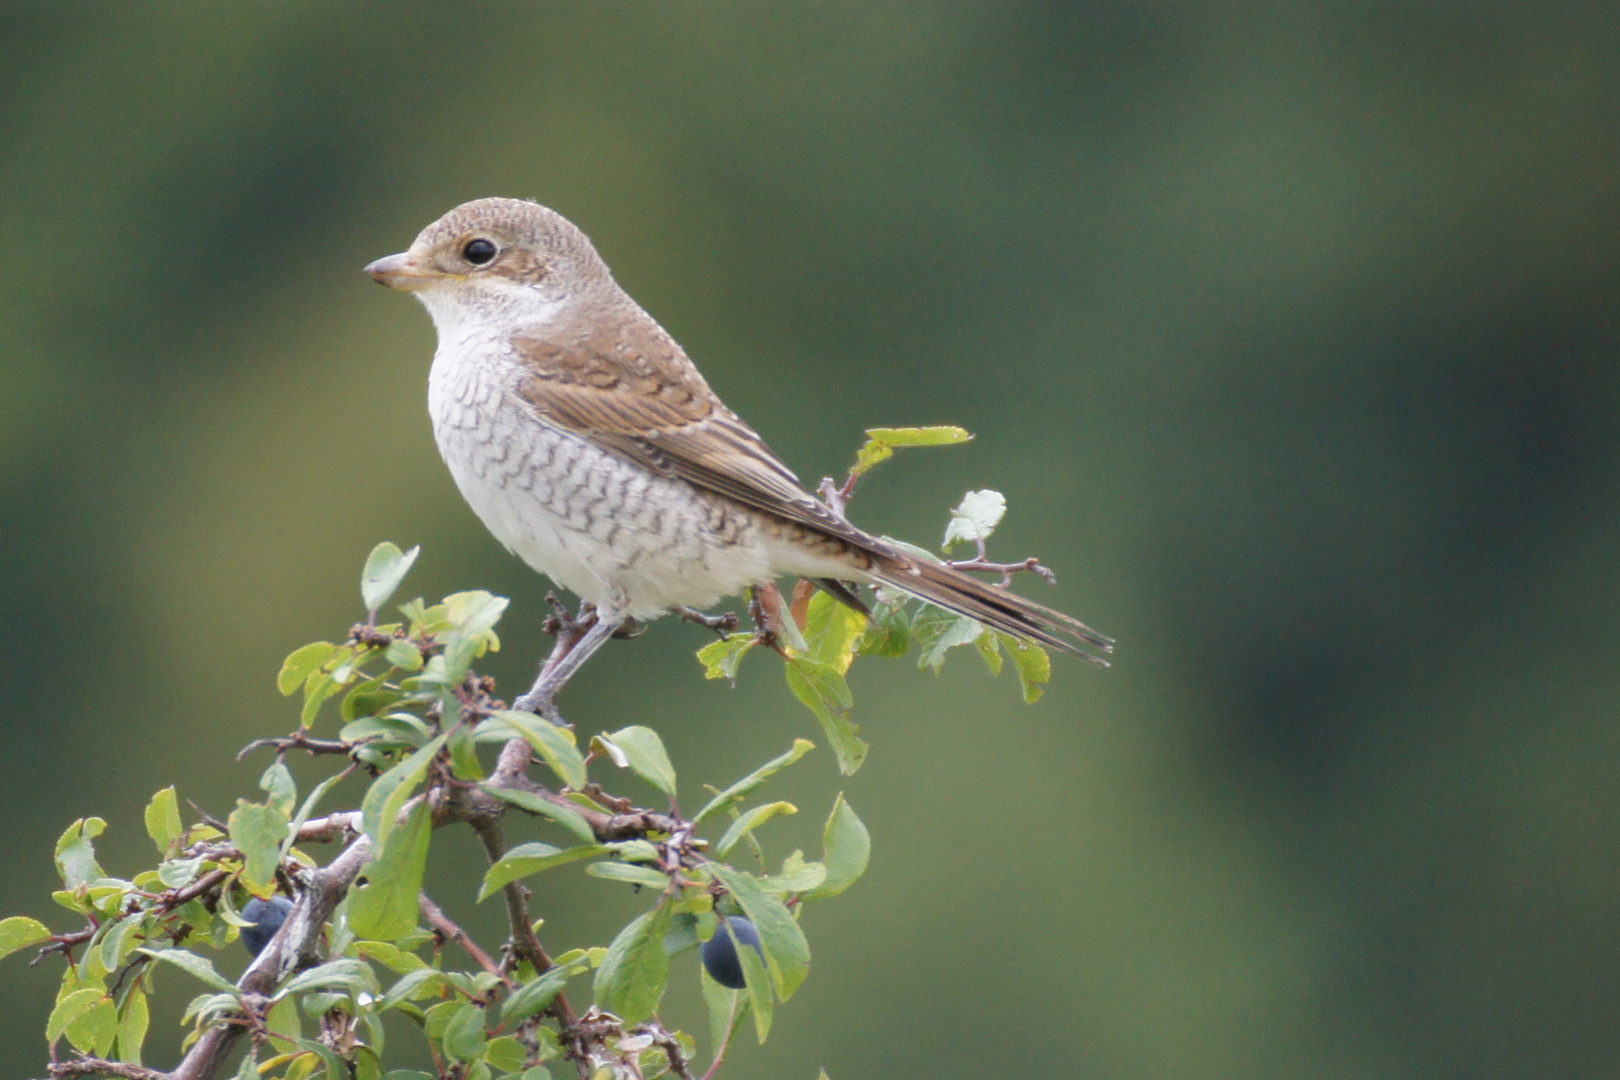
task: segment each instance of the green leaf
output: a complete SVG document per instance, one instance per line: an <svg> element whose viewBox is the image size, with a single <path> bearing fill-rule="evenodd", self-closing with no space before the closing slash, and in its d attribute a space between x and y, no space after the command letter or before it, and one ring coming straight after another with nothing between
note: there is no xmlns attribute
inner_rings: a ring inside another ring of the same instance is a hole
<svg viewBox="0 0 1620 1080"><path fill-rule="evenodd" d="M249 891L260 897L267 897L275 889L275 871L279 863L281 846L287 835L289 822L287 813L279 808L239 800L229 819L229 833L232 841L243 854L242 882Z"/></svg>
<svg viewBox="0 0 1620 1080"><path fill-rule="evenodd" d="M809 708L821 723L844 775L851 775L861 767L870 746L858 737L859 728L851 722L852 697L842 674L831 667L802 657L792 657L785 666L787 683L794 695Z"/></svg>
<svg viewBox="0 0 1620 1080"><path fill-rule="evenodd" d="M300 973L288 981L277 994L278 999L309 991L336 990L357 997L362 994L378 995L380 991L376 973L365 961L348 957L340 957Z"/></svg>
<svg viewBox="0 0 1620 1080"><path fill-rule="evenodd" d="M448 736L441 734L379 777L371 785L362 801L362 822L364 831L379 849L386 846L388 834L394 827L401 810L425 775Z"/></svg>
<svg viewBox="0 0 1620 1080"><path fill-rule="evenodd" d="M103 819L93 817L76 821L58 838L55 850L55 862L66 888L72 890L105 876L95 858L93 840L105 831L106 823Z"/></svg>
<svg viewBox="0 0 1620 1080"><path fill-rule="evenodd" d="M652 728L633 724L611 734L598 735L593 741L593 747L600 746L620 768L628 768L665 795L673 798L676 793L676 775L660 738Z"/></svg>
<svg viewBox="0 0 1620 1080"><path fill-rule="evenodd" d="M522 737L569 788L582 788L586 781L586 768L583 757L576 747L573 732L553 724L531 713L512 710L494 711L479 727L480 736L491 729L498 731L503 727L511 733L508 737Z"/></svg>
<svg viewBox="0 0 1620 1080"><path fill-rule="evenodd" d="M321 1043L310 1040L300 1039L298 1045L304 1050L315 1055L324 1064L325 1080L350 1080L350 1071L346 1063L333 1050Z"/></svg>
<svg viewBox="0 0 1620 1080"><path fill-rule="evenodd" d="M144 921L139 915L128 915L114 923L100 941L100 965L110 972L116 972L143 941ZM226 910L230 907L227 896ZM224 916L224 910L219 914Z"/></svg>
<svg viewBox="0 0 1620 1080"><path fill-rule="evenodd" d="M501 1018L503 1024L509 1026L530 1016L549 1006L564 987L568 978L580 969L575 966L558 965L516 990L502 1007Z"/></svg>
<svg viewBox="0 0 1620 1080"><path fill-rule="evenodd" d="M758 644L758 638L753 632L735 633L709 643L697 651L697 659L704 665L706 679L726 679L734 681L742 658Z"/></svg>
<svg viewBox="0 0 1620 1080"><path fill-rule="evenodd" d="M774 894L807 893L821 886L826 881L827 869L823 863L805 861L802 851L796 850L784 859L782 873L761 879L761 887Z"/></svg>
<svg viewBox="0 0 1620 1080"><path fill-rule="evenodd" d="M824 828L823 837L823 862L826 868L826 877L823 883L805 894L808 900L834 896L843 892L861 876L868 864L870 853L870 835L864 825L840 793Z"/></svg>
<svg viewBox="0 0 1620 1080"><path fill-rule="evenodd" d="M137 951L156 959L176 966L214 989L235 997L240 997L240 991L228 980L219 974L210 961L200 956L182 949L174 948L161 949L143 948Z"/></svg>
<svg viewBox="0 0 1620 1080"><path fill-rule="evenodd" d="M562 849L540 842L530 842L514 848L489 868L485 875L478 897L480 902L512 881L561 865L607 853L610 849L600 844L588 844Z"/></svg>
<svg viewBox="0 0 1620 1080"><path fill-rule="evenodd" d="M351 945L349 951L376 960L398 974L408 974L412 972L425 969L427 965L420 957L387 941L369 940L360 940ZM351 912L351 926L354 919Z"/></svg>
<svg viewBox="0 0 1620 1080"><path fill-rule="evenodd" d="M343 689L343 684L334 679L331 674L319 671L312 674L305 688L305 697L300 713L300 725L306 729L312 726L323 704Z"/></svg>
<svg viewBox="0 0 1620 1080"><path fill-rule="evenodd" d="M137 985L131 988L126 997L119 1020L117 1038L118 1060L127 1064L140 1065L143 1045L150 1024L149 1007L146 993Z"/></svg>
<svg viewBox="0 0 1620 1080"><path fill-rule="evenodd" d="M146 829L161 855L169 854L171 845L181 835L183 828L178 808L176 789L172 786L156 792L145 809L144 816Z"/></svg>
<svg viewBox="0 0 1620 1080"><path fill-rule="evenodd" d="M383 674L357 683L344 695L339 709L340 717L346 724L354 721L357 717L374 715L396 704L403 696L401 692L388 684L387 674Z"/></svg>
<svg viewBox="0 0 1620 1080"><path fill-rule="evenodd" d="M901 601L892 603L878 603L873 610L873 615L858 646L858 651L863 655L890 657L902 656L909 650L911 643L910 621L905 602Z"/></svg>
<svg viewBox="0 0 1620 1080"><path fill-rule="evenodd" d="M342 647L333 643L321 641L303 646L287 656L277 676L277 687L284 696L290 696Z"/></svg>
<svg viewBox="0 0 1620 1080"><path fill-rule="evenodd" d="M962 428L951 426L934 426L915 428L876 428L867 430L868 441L860 449L852 471L857 477L891 457L896 447L952 445L970 440L972 436Z"/></svg>
<svg viewBox="0 0 1620 1080"><path fill-rule="evenodd" d="M1042 696L1045 686L1051 679L1051 664L1049 655L1041 645L1008 634L997 632L998 637L1009 655L1019 676L1025 702L1032 704Z"/></svg>
<svg viewBox="0 0 1620 1080"><path fill-rule="evenodd" d="M659 890L667 888L670 883L667 876L654 868L638 864L615 862L592 863L586 867L586 873L591 876L608 880L615 880Z"/></svg>
<svg viewBox="0 0 1620 1080"><path fill-rule="evenodd" d="M671 908L666 900L652 911L638 916L617 935L595 976L594 994L601 1007L619 1016L627 1028L644 1022L656 1011L668 980L669 960L663 949L663 939L668 927Z"/></svg>
<svg viewBox="0 0 1620 1080"><path fill-rule="evenodd" d="M270 765L262 775L259 782L259 788L267 793L266 803L282 810L284 814L290 815L297 801L297 788L291 773L282 761L278 760Z"/></svg>
<svg viewBox="0 0 1620 1080"><path fill-rule="evenodd" d="M518 1072L523 1068L528 1056L528 1049L514 1037L504 1036L490 1040L485 1055L485 1061L492 1067L504 1073Z"/></svg>
<svg viewBox="0 0 1620 1080"><path fill-rule="evenodd" d="M951 511L951 517L944 535L942 550L948 551L957 543L978 543L990 538L1006 512L1006 499L1000 492L986 489L966 493L959 505Z"/></svg>
<svg viewBox="0 0 1620 1080"><path fill-rule="evenodd" d="M424 660L420 649L415 643L407 639L395 639L386 648L384 654L386 660L395 667L408 672L415 672L421 670Z"/></svg>
<svg viewBox="0 0 1620 1080"><path fill-rule="evenodd" d="M471 1062L481 1059L487 1047L484 1019L484 1009L469 1003L460 1007L451 1017L443 1035L443 1047L445 1055L454 1061Z"/></svg>
<svg viewBox="0 0 1620 1080"><path fill-rule="evenodd" d="M107 998L106 992L99 988L84 988L68 994L58 1001L48 1019L46 1033L48 1042L52 1042L61 1037L69 1025L84 1015L92 1008Z"/></svg>
<svg viewBox="0 0 1620 1080"><path fill-rule="evenodd" d="M796 739L790 750L766 763L746 777L730 786L710 800L699 812L693 820L694 824L700 823L709 817L739 802L761 786L782 769L793 764L815 747L809 740Z"/></svg>
<svg viewBox="0 0 1620 1080"><path fill-rule="evenodd" d="M279 853L279 858L285 859L296 841L298 833L309 818L319 801L328 790L344 778L344 773L337 773L322 781L308 796L289 825Z"/></svg>
<svg viewBox="0 0 1620 1080"><path fill-rule="evenodd" d="M45 925L34 919L19 916L7 918L0 922L0 957L48 940L52 934Z"/></svg>
<svg viewBox="0 0 1620 1080"><path fill-rule="evenodd" d="M111 1052L118 1034L118 1017L116 1005L111 997L103 996L68 1024L64 1032L71 1044L81 1052L95 1056L101 1056Z"/></svg>
<svg viewBox="0 0 1620 1080"><path fill-rule="evenodd" d="M733 942L745 979L745 989L750 1011L753 1015L757 1037L761 1045L766 1041L772 1022L774 1009L772 979L766 963L755 949L737 942L733 935ZM716 933L730 933L729 929L719 928Z"/></svg>
<svg viewBox="0 0 1620 1080"><path fill-rule="evenodd" d="M732 849L742 838L767 821L780 815L797 813L797 807L790 803L779 801L753 808L745 813L732 823L714 849L715 855L719 858L726 858Z"/></svg>
<svg viewBox="0 0 1620 1080"><path fill-rule="evenodd" d="M548 818L561 826L581 841L588 843L596 842L595 834L590 824L582 815L568 807L550 801L528 791L481 785L481 790L525 811Z"/></svg>
<svg viewBox="0 0 1620 1080"><path fill-rule="evenodd" d="M862 638L867 624L867 617L843 604L824 592L817 592L809 601L804 636L809 646L810 658L831 667L841 675L847 673L856 646Z"/></svg>
<svg viewBox="0 0 1620 1080"><path fill-rule="evenodd" d="M741 1004L739 992L720 986L700 964L699 969L700 988L708 1015L712 1057L718 1058L722 1047L727 1046L738 1018Z"/></svg>
<svg viewBox="0 0 1620 1080"><path fill-rule="evenodd" d="M348 918L351 929L360 937L380 941L393 941L410 934L417 926L418 905L432 832L431 809L424 799L414 807L403 826L391 830L386 842L363 872L364 882L351 889L348 899Z"/></svg>
<svg viewBox="0 0 1620 1080"><path fill-rule="evenodd" d="M424 968L406 974L391 987L381 1001L378 1009L383 1010L391 1008L407 1000L439 991L447 983L443 972L433 968Z"/></svg>
<svg viewBox="0 0 1620 1080"><path fill-rule="evenodd" d="M394 593L419 555L420 547L416 546L403 553L394 543L384 542L377 545L368 556L361 576L361 594L364 607L373 616Z"/></svg>
<svg viewBox="0 0 1620 1080"><path fill-rule="evenodd" d="M449 732L448 747L453 775L459 780L473 782L484 779L486 774L477 756L473 729L465 725L458 725Z"/></svg>
<svg viewBox="0 0 1620 1080"><path fill-rule="evenodd" d="M919 670L931 669L937 674L943 666L946 652L951 648L974 643L984 631L984 627L976 620L931 606L919 610L912 622L913 635L920 648Z"/></svg>
<svg viewBox="0 0 1620 1080"><path fill-rule="evenodd" d="M998 636L993 632L987 632L980 635L974 643L993 676L999 676L1004 665L1004 661Z"/></svg>
<svg viewBox="0 0 1620 1080"><path fill-rule="evenodd" d="M497 596L483 590L473 590L445 596L444 603L449 623L454 629L473 637L483 634L497 624L509 603L507 598Z"/></svg>
<svg viewBox="0 0 1620 1080"><path fill-rule="evenodd" d="M338 734L342 740L354 742L374 740L382 747L406 746L418 749L432 737L432 730L420 719L408 713L396 712L385 716L373 716L360 718L344 726Z"/></svg>
<svg viewBox="0 0 1620 1080"><path fill-rule="evenodd" d="M799 924L781 901L765 891L751 874L719 863L710 863L708 868L734 898L758 930L768 961L773 984L780 999L786 1001L808 975L810 951ZM750 950L738 949L740 956Z"/></svg>

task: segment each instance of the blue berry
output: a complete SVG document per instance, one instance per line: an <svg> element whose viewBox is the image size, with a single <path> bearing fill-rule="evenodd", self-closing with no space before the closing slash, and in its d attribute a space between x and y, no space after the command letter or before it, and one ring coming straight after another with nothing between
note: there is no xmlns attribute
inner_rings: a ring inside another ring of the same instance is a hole
<svg viewBox="0 0 1620 1080"><path fill-rule="evenodd" d="M277 895L268 900L252 899L243 907L241 915L254 924L240 928L241 940L252 955L257 957L283 924L293 907L291 899Z"/></svg>
<svg viewBox="0 0 1620 1080"><path fill-rule="evenodd" d="M740 916L723 917L712 938L702 946L701 959L710 976L720 985L732 989L744 989L746 984L742 965L734 942L753 947L763 962L764 955L757 930L748 918Z"/></svg>

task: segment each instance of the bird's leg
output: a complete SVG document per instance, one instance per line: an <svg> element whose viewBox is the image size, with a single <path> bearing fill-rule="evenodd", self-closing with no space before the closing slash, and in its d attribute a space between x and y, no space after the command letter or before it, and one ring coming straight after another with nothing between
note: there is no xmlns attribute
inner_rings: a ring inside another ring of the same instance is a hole
<svg viewBox="0 0 1620 1080"><path fill-rule="evenodd" d="M616 616L608 616L594 609L575 620L559 634L557 643L530 690L512 703L515 710L533 712L561 726L562 721L555 708L555 698L560 689L597 649L617 632L625 620Z"/></svg>

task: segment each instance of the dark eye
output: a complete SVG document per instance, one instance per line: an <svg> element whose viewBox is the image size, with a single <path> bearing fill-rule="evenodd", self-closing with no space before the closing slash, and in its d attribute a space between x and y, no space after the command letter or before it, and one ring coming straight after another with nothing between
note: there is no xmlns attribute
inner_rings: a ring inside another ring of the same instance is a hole
<svg viewBox="0 0 1620 1080"><path fill-rule="evenodd" d="M463 247L462 254L466 261L474 265L483 265L489 263L496 256L498 249L492 241L482 238L477 238L469 241Z"/></svg>

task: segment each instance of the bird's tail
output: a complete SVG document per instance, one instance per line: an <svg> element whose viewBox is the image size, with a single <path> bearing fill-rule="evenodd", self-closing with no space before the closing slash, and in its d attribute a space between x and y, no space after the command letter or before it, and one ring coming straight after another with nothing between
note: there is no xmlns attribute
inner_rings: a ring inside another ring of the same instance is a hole
<svg viewBox="0 0 1620 1080"><path fill-rule="evenodd" d="M1106 667L1115 642L1069 616L972 577L966 573L892 549L880 552L867 552L875 558L867 573L876 581L960 615L970 617L993 628L1080 657L1093 664Z"/></svg>

